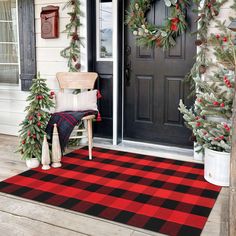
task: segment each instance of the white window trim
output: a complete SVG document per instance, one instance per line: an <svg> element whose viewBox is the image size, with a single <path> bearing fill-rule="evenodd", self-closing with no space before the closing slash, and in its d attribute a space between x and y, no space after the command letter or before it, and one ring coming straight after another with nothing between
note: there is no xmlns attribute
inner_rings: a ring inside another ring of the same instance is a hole
<svg viewBox="0 0 236 236"><path fill-rule="evenodd" d="M101 58L100 55L100 44L101 40L100 35L99 29L100 31L99 19L100 13L99 15L100 11L100 0L96 0L96 36L97 34L96 41L96 60L99 61L113 61L114 55L112 51L112 57L110 58ZM114 33L112 33L113 38L114 37ZM112 1L113 3L114 5L114 1ZM112 12L114 9L113 7ZM112 14L114 14L113 12ZM114 32L114 29L113 30ZM113 39L112 40L113 42Z"/></svg>
<svg viewBox="0 0 236 236"><path fill-rule="evenodd" d="M18 9L18 0L16 0L16 21L17 27L16 32L17 30L17 42L0 42L0 44L17 44L18 46L18 62L16 63L0 63L0 65L18 65L19 69L19 77L20 77L21 69L20 66L20 50L19 43L20 45L19 38L19 26ZM17 84L4 83L0 83L0 89L13 90L17 90L21 91L21 82L20 78L19 78L19 83ZM7 21L1 20L0 22L14 22L12 21Z"/></svg>

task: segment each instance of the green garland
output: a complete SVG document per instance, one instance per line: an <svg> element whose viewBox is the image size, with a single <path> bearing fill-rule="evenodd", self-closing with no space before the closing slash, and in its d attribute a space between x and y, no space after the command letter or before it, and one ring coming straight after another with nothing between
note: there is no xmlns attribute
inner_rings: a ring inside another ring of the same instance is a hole
<svg viewBox="0 0 236 236"><path fill-rule="evenodd" d="M166 19L164 26L159 26L149 23L145 17L146 13L150 10L151 6L151 0L132 0L130 4L130 9L128 12L126 22L131 30L134 36L136 36L137 41L140 45L152 47L154 46L159 47L166 49L172 47L176 44L176 37L184 33L187 28L186 16L185 12L189 4L189 0L165 0L166 6L170 8L171 12L170 17Z"/></svg>
<svg viewBox="0 0 236 236"><path fill-rule="evenodd" d="M191 91L190 97L195 95L195 83L194 79L200 79L202 76L212 64L211 60L207 60L207 54L209 50L209 43L207 37L208 33L208 29L212 21L216 20L216 17L219 15L221 6L227 2L229 0L219 0L221 1L213 0L204 0L206 1L198 0L193 0L196 5L194 12L198 14L198 19L197 17L196 22L198 22L198 30L193 33L197 35L197 39L195 43L199 48L199 51L196 57L196 61L191 70L185 77L185 81L190 84L192 93Z"/></svg>
<svg viewBox="0 0 236 236"><path fill-rule="evenodd" d="M80 60L80 46L82 45L81 38L79 35L79 27L82 25L80 21L81 12L80 7L80 1L78 0L69 0L66 4L64 8L72 8L71 12L66 13L70 16L70 23L67 24L64 32L66 32L68 36L68 38L71 38L70 45L63 50L61 52L61 56L67 59L68 59L68 65L69 71L74 72L75 72L79 71L81 67Z"/></svg>

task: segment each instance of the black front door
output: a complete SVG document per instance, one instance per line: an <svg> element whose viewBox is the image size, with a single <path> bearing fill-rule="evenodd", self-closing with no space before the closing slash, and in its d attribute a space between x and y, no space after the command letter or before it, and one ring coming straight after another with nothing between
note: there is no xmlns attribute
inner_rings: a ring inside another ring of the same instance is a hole
<svg viewBox="0 0 236 236"><path fill-rule="evenodd" d="M140 47L136 45L134 36L130 33L128 28L125 29L125 41L126 53L125 64L129 72L125 82L124 109L124 138L129 139L154 143L162 143L185 146L191 145L190 137L191 133L183 124L183 119L178 110L179 99L183 99L186 104L191 104L191 101L187 99L189 92L188 86L184 82L184 77L190 70L194 63L194 57L196 54L195 38L188 32L184 35L180 36L177 41L177 45L173 48L165 52L159 48L148 48ZM168 13L164 1L154 1L151 9L148 13L148 20L156 24L162 24ZM196 26L194 22L195 16L189 8L187 13L188 21L191 26L192 32Z"/></svg>

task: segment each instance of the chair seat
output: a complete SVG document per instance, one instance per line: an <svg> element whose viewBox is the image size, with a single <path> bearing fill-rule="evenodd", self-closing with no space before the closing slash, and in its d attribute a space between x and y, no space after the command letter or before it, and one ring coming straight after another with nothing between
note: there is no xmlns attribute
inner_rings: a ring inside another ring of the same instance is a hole
<svg viewBox="0 0 236 236"><path fill-rule="evenodd" d="M95 119L96 116L94 115L89 115L84 117L83 116L82 120L86 120Z"/></svg>

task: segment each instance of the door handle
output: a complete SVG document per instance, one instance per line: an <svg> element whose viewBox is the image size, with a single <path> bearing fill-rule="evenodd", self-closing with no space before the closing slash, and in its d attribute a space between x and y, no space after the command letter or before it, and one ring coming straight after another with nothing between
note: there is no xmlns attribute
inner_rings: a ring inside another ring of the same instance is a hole
<svg viewBox="0 0 236 236"><path fill-rule="evenodd" d="M126 86L130 86L130 80L131 66L131 61L130 61L126 64L125 73L125 84Z"/></svg>

